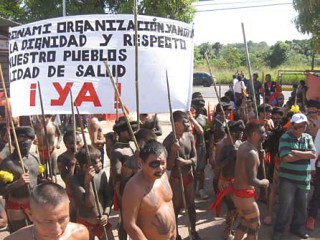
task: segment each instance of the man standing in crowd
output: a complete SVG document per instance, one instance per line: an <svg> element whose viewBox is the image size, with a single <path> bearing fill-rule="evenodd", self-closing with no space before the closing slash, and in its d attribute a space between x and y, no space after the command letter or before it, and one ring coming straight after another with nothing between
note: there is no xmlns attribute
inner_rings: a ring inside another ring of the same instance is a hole
<svg viewBox="0 0 320 240"><path fill-rule="evenodd" d="M284 133L280 139L279 148L279 156L281 160L279 172L279 202L276 220L275 221L273 239L281 239L287 223L289 220L290 211L293 207L293 211L294 211L290 227L290 232L306 240L309 236L306 231L305 226L307 218L307 214L308 194L310 189L311 171L310 159L316 158L315 149L311 135L305 133L308 122L307 117L301 113L297 113L292 116L291 121L292 125L291 129Z"/></svg>
<svg viewBox="0 0 320 240"><path fill-rule="evenodd" d="M258 168L260 164L259 151L261 144L266 139L266 133L264 127L264 123L258 120L252 120L247 123L245 130L245 135L247 136L247 140L239 146L237 154L235 177L232 192L233 201L242 219L236 230L235 239L239 240L243 238L244 234L247 234L247 239L249 240L258 239L258 233L260 225L260 213L258 205L255 199L256 195L255 190L256 187L268 187L270 182L266 179L259 180L257 177Z"/></svg>
<svg viewBox="0 0 320 240"><path fill-rule="evenodd" d="M170 183L173 193L173 205L174 205L176 221L178 227L178 215L182 206L182 199L181 184L179 174L180 169L182 174L184 189L184 193L188 210L189 217L191 228L192 240L202 240L196 231L196 212L194 199L195 197L194 184L193 167L196 163L196 152L194 138L190 131L191 129L188 115L184 112L180 111L175 111L173 114L174 126L176 131L176 135L175 137L172 131L165 139L163 143L168 152L167 163L168 170L171 170ZM177 240L182 240L181 236L177 233Z"/></svg>
<svg viewBox="0 0 320 240"><path fill-rule="evenodd" d="M0 166L0 170L9 172L9 173L13 174L14 178L12 182L6 183L0 182L0 194L6 198L6 208L9 224L9 229L11 233L16 231L24 226L28 225L29 221L25 211L29 208L29 200L30 192L38 183L39 160L34 155L30 153L30 149L35 136L34 130L30 127L16 127L16 133L24 167L24 174L22 169L17 150L16 147L13 153L3 160ZM14 141L13 143L14 147L16 144Z"/></svg>
<svg viewBox="0 0 320 240"><path fill-rule="evenodd" d="M167 159L166 161L167 153L163 145L154 140L149 140L140 151L141 169L143 169L130 179L125 188L122 202L124 227L130 237L133 239L166 240L175 240L176 236L176 223L172 199L173 195L166 172Z"/></svg>

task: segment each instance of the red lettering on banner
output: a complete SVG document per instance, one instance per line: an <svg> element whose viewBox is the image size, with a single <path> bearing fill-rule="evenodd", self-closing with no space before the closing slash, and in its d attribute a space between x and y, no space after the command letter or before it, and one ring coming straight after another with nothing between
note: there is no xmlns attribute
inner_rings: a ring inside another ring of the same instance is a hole
<svg viewBox="0 0 320 240"><path fill-rule="evenodd" d="M30 106L33 107L35 106L36 95L37 85L36 83L32 83L31 85L30 83Z"/></svg>
<svg viewBox="0 0 320 240"><path fill-rule="evenodd" d="M117 109L121 109L121 105L120 103L117 95L115 91L114 96L114 108ZM121 95L121 83L117 83L117 87L120 97Z"/></svg>
<svg viewBox="0 0 320 240"><path fill-rule="evenodd" d="M63 89L59 82L53 82L53 85L57 91L59 95L59 98L57 99L52 99L51 102L51 106L62 106L66 100L67 97L73 84L72 82L67 82L67 83Z"/></svg>
<svg viewBox="0 0 320 240"><path fill-rule="evenodd" d="M94 106L96 107L100 107L101 105L97 94L92 83L88 82L87 82L85 83L84 83L75 101L75 106L79 106L83 103L81 102L93 102ZM89 92L89 94L87 97L87 92Z"/></svg>

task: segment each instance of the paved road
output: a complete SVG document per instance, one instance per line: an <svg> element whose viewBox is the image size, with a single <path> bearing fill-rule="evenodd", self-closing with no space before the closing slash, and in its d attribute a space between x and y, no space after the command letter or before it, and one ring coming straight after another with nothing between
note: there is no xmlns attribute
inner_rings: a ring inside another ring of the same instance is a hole
<svg viewBox="0 0 320 240"><path fill-rule="evenodd" d="M209 165L206 169L206 174L205 187L209 195L209 199L205 201L204 200L196 199L197 215L197 228L201 237L206 240L222 239L223 227L224 222L223 217L225 213L225 208L223 205L222 211L221 218L215 218L215 212L211 211L208 211L208 207L213 200L214 196L212 185L212 171ZM206 101L208 101L213 104L217 104L217 98L216 98L212 88L195 87L193 92L200 91L204 96ZM157 140L162 141L167 134L171 131L171 127L169 121L169 114L160 114L159 116L163 130L163 135ZM186 223L186 217L183 215L179 215L179 231L183 239L187 240L188 234ZM259 235L259 239L264 240L270 240L272 232L272 227L263 225L262 224ZM315 240L320 238L320 222L319 217L316 223L316 230L310 233L310 239ZM116 212L114 212L111 217L111 221L113 226L115 239L118 240L116 228L118 216ZM104 132L111 131L114 122L104 122L103 128ZM288 233L287 233L284 240L297 240L300 239ZM265 204L260 204L261 214L263 217L266 211L266 207ZM9 234L7 231L2 231L0 234L0 240ZM223 85L222 92L223 92L228 88ZM62 147L61 151L65 151L62 149L65 147Z"/></svg>

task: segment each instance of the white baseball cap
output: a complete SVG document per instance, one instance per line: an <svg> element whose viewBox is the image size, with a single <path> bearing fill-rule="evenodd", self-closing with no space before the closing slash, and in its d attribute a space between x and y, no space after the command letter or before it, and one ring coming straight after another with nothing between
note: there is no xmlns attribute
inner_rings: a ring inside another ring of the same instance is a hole
<svg viewBox="0 0 320 240"><path fill-rule="evenodd" d="M308 122L308 120L306 116L304 114L300 113L297 113L293 115L291 119L291 123L295 123L298 124L304 122Z"/></svg>

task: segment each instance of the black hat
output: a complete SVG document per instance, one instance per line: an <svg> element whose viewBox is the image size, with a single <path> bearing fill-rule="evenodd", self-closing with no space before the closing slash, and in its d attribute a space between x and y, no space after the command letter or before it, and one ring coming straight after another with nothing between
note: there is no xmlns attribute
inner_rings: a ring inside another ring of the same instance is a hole
<svg viewBox="0 0 320 240"><path fill-rule="evenodd" d="M129 129L127 125L127 122L125 117L120 117L115 123L113 127L113 130L118 133L125 131L129 131ZM134 132L137 128L137 121L130 121L130 124Z"/></svg>
<svg viewBox="0 0 320 240"><path fill-rule="evenodd" d="M277 114L278 113L282 115L283 115L283 110L279 107L275 107L273 108L271 113L273 114Z"/></svg>
<svg viewBox="0 0 320 240"><path fill-rule="evenodd" d="M239 121L230 121L229 120L228 125L230 132L237 132L244 131L245 127L245 125L243 121L241 120L237 120Z"/></svg>
<svg viewBox="0 0 320 240"><path fill-rule="evenodd" d="M316 101L316 100L311 99L306 102L307 107L311 108L312 107L316 108L320 108L320 101Z"/></svg>
<svg viewBox="0 0 320 240"><path fill-rule="evenodd" d="M21 127L16 127L15 130L17 137L25 137L30 139L34 139L35 137L35 132L33 128L29 126L23 126ZM11 128L11 132L12 134L12 130Z"/></svg>

